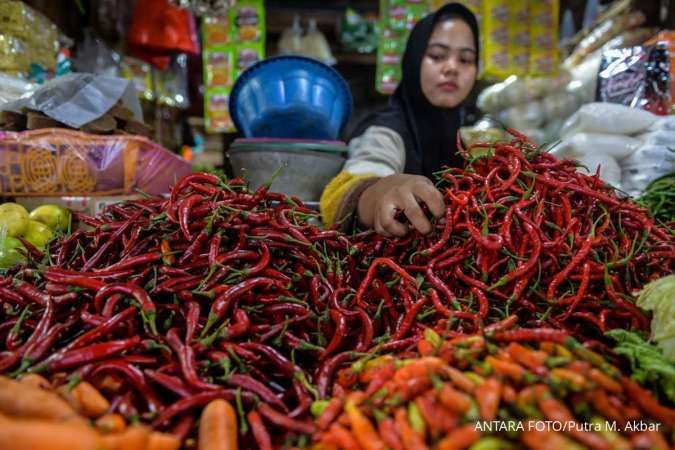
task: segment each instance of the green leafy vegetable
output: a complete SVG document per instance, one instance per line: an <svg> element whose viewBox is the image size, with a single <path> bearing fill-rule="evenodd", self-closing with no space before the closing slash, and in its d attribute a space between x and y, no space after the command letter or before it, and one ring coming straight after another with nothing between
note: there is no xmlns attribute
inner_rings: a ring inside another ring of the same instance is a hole
<svg viewBox="0 0 675 450"><path fill-rule="evenodd" d="M621 329L616 329L605 333L619 344L613 349L616 353L623 356L630 362L632 370L632 378L641 384L650 386L656 388L666 396L671 402L675 402L675 364L665 358L662 352L655 346L645 341L636 333Z"/></svg>
<svg viewBox="0 0 675 450"><path fill-rule="evenodd" d="M638 298L637 305L643 309L653 312L653 318L651 324L652 334L652 338L662 350L666 358L675 363L675 275L670 275L654 281L646 285L640 293Z"/></svg>

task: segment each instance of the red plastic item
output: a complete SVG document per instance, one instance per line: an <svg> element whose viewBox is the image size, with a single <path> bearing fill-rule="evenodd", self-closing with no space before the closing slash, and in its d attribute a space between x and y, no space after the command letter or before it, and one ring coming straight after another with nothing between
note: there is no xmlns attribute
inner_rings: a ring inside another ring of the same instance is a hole
<svg viewBox="0 0 675 450"><path fill-rule="evenodd" d="M131 26L129 30L127 41L132 53L153 64L160 66L167 60L161 58L173 53L183 53L198 54L200 50L194 18L188 10L175 7L166 0L138 0Z"/></svg>

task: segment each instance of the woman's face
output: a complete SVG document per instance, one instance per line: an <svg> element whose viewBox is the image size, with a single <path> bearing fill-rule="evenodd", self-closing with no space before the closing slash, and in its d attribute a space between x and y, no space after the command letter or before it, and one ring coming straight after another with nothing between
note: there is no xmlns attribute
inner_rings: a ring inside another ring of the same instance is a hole
<svg viewBox="0 0 675 450"><path fill-rule="evenodd" d="M457 19L451 19L438 23L431 34L427 48L421 64L421 88L428 101L434 106L442 108L452 108L458 106L469 94L475 82L477 71L476 50L472 31L464 21Z"/></svg>

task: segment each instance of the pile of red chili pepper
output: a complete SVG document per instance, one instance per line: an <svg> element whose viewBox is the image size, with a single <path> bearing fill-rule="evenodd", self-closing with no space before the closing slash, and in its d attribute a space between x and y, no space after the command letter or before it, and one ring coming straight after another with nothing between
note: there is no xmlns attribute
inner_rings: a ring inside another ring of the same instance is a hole
<svg viewBox="0 0 675 450"><path fill-rule="evenodd" d="M497 345L480 335L466 336L445 341L429 328L415 353L397 357L389 355L364 357L339 373L334 397L315 408L316 424L320 430L313 450L404 449L460 450L465 449L497 450L523 448L534 450L566 450L587 448L596 450L669 449L672 442L671 432L675 426L675 410L660 404L651 393L622 375L620 371L603 357L570 338L560 345L545 340L533 346L516 343Z"/></svg>
<svg viewBox="0 0 675 450"><path fill-rule="evenodd" d="M238 406L244 449L253 445L244 411L258 410L257 436L268 427L276 440L284 441L287 435L312 432L315 426L307 419L312 402L320 397L315 385L325 391L339 362L328 359L335 348L366 352L373 340L371 320L362 309L349 312L349 318L335 325L339 289L347 290L357 275L349 240L335 230L325 231L311 224L318 214L290 198L271 192L264 186L252 193L241 179L226 182L210 174L193 174L178 181L169 199L148 199L110 206L99 217L78 216L90 229L81 229L51 246L41 261L0 278L0 298L3 304L0 332L0 373L18 375L27 371L46 375L56 385L87 380L110 397L112 411L147 422L162 430L171 431L183 439L194 433L194 423L202 407L215 398L224 398Z"/></svg>
<svg viewBox="0 0 675 450"><path fill-rule="evenodd" d="M447 214L429 237L413 233L401 240L386 239L367 232L352 236L314 226L318 215L295 199L260 188L252 192L241 179L225 180L210 174L193 174L179 180L168 199L146 199L109 206L99 217L78 216L88 226L50 245L44 255L33 248L32 261L0 278L0 374L41 373L55 386L87 380L109 398L112 411L150 424L190 442L200 410L213 399L225 398L238 408L242 448L270 448L269 443L294 445L317 430L310 416L311 405L332 395L336 371L365 354L401 353L415 348L427 326L446 339L483 332L498 342L550 340L562 343L571 334L589 345L600 344L601 332L611 328L648 328L648 318L633 305L630 293L651 279L672 271L675 254L674 236L655 226L638 206L620 199L597 178L577 174L574 165L537 151L524 137L516 136L512 143L491 145L491 157L474 158L465 170L451 169L439 174L439 185L447 200Z"/></svg>
<svg viewBox="0 0 675 450"><path fill-rule="evenodd" d="M359 286L354 303L375 314L383 301L382 318L384 329L391 329L404 313L412 329L421 327L420 318L432 317L436 332L474 333L483 326L516 314L523 329L511 331L505 338L516 339L573 335L585 341L600 340L605 331L615 328L648 330L649 318L634 305L633 293L649 281L675 271L675 237L670 230L658 227L638 204L620 198L612 187L605 185L598 176L588 176L577 171L576 162L559 160L539 148L514 131L514 140L509 143L477 145L463 152L470 162L466 169L448 169L438 174L438 187L444 195L447 207L445 218L436 224L436 232L427 237L415 232L403 239L391 240L368 233L357 235L354 244L362 256L359 269L367 273ZM402 300L401 313L390 307L392 298ZM385 264L390 268L386 271L377 268ZM394 279L404 280L399 284L391 285ZM420 295L412 295L416 286ZM469 156L478 152L484 156Z"/></svg>

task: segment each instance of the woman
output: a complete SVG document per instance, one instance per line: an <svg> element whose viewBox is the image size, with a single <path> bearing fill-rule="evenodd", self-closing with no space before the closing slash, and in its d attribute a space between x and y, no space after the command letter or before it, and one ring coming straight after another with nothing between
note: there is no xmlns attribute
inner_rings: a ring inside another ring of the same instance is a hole
<svg viewBox="0 0 675 450"><path fill-rule="evenodd" d="M349 143L350 155L341 173L328 184L321 198L321 211L326 225L345 225L356 214L360 224L386 236L403 236L413 227L423 233L428 233L433 229L419 203L424 203L435 217L441 217L445 210L443 198L431 181L433 174L444 166L462 166L462 158L457 154L456 135L463 118L462 104L474 86L478 70L478 26L474 15L463 5L452 2L417 23L410 35L403 58L403 77L387 108L366 119L357 129ZM408 221L399 222L398 211L402 211Z"/></svg>

